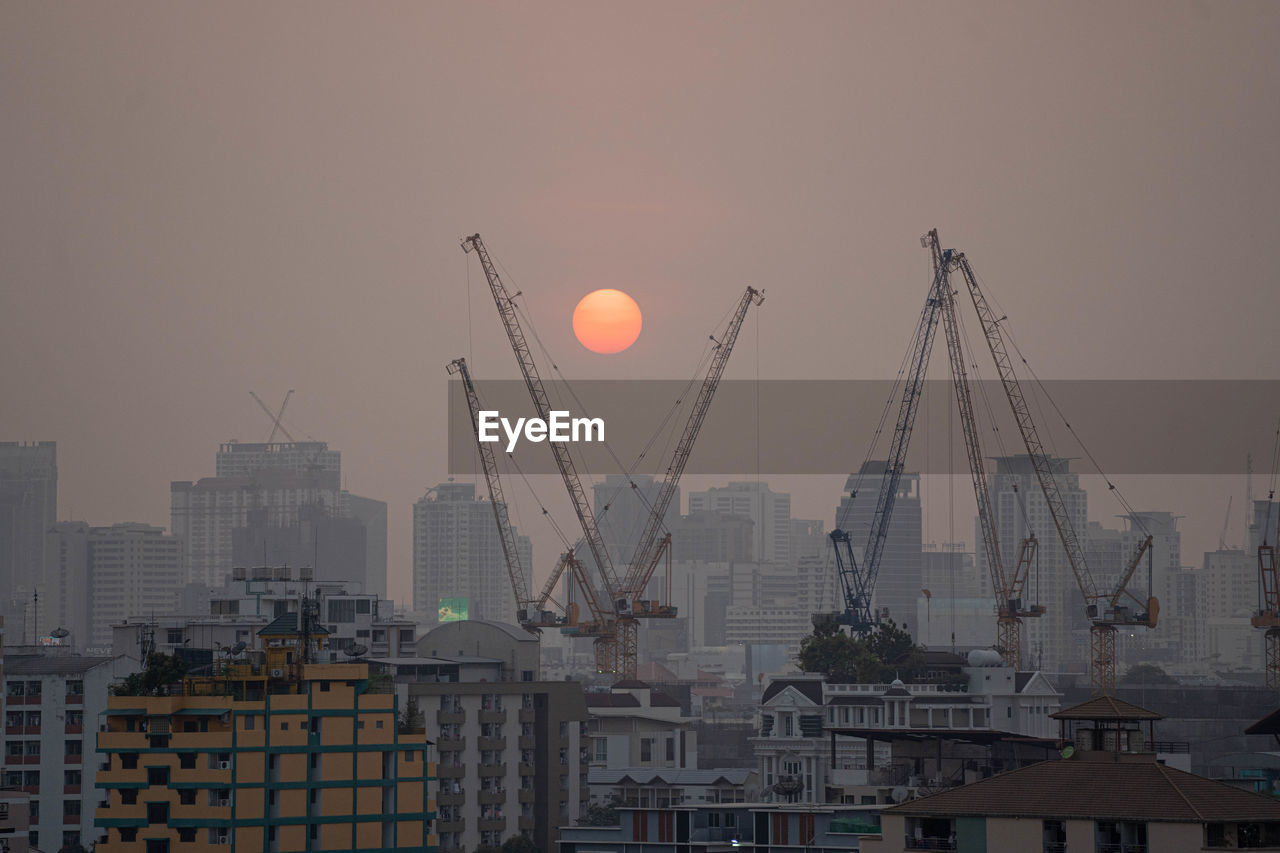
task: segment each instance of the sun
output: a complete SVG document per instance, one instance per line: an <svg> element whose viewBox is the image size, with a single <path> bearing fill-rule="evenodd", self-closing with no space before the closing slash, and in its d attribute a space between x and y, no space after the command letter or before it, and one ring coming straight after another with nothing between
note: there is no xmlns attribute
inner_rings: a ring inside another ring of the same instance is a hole
<svg viewBox="0 0 1280 853"><path fill-rule="evenodd" d="M642 316L639 306L632 297L622 291L614 289L601 289L589 293L580 300L574 311L572 321L574 333L582 345L595 353L612 354L625 350L637 340L642 328Z"/></svg>

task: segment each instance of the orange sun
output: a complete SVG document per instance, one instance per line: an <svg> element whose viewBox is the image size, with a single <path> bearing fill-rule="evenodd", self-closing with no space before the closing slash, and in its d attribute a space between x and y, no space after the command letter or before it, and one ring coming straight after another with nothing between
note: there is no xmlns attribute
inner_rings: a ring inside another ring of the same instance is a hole
<svg viewBox="0 0 1280 853"><path fill-rule="evenodd" d="M596 353L609 354L621 352L629 347L637 340L642 328L642 316L638 304L627 293L614 289L601 289L590 293L581 299L575 309L572 320L574 333L583 346Z"/></svg>

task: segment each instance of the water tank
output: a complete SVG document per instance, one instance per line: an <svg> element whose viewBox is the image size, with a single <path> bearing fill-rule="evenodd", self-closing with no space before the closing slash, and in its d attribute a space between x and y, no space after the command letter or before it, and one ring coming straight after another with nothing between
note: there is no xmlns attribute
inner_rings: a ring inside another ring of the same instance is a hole
<svg viewBox="0 0 1280 853"><path fill-rule="evenodd" d="M969 652L967 658L969 666L974 667L994 667L1003 665L1003 659L999 653L992 649L974 649Z"/></svg>

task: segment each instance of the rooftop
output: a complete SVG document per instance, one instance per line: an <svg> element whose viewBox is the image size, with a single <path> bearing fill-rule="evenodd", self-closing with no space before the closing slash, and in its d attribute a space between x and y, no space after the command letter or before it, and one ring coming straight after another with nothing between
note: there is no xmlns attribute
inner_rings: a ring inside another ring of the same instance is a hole
<svg viewBox="0 0 1280 853"><path fill-rule="evenodd" d="M82 674L98 666L111 662L115 658L108 656L47 655L5 655L3 659L3 671L5 675L69 675Z"/></svg>
<svg viewBox="0 0 1280 853"><path fill-rule="evenodd" d="M1264 821L1280 820L1280 800L1246 791L1152 761L1111 763L1098 761L1050 760L1000 774L988 779L886 809L890 813L936 817L984 816L989 817L1039 818L1120 819L1181 822Z"/></svg>
<svg viewBox="0 0 1280 853"><path fill-rule="evenodd" d="M1164 715L1132 704L1112 696L1100 696L1083 703L1051 714L1051 719L1064 720L1079 720L1092 721L1109 720L1126 721L1159 720L1164 719Z"/></svg>

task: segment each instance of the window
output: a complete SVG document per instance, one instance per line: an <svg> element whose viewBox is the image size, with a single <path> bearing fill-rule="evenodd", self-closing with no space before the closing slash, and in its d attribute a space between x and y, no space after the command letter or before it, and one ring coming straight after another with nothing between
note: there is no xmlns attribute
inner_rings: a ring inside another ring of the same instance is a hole
<svg viewBox="0 0 1280 853"><path fill-rule="evenodd" d="M327 681L320 682L320 692L331 692L331 683Z"/></svg>
<svg viewBox="0 0 1280 853"><path fill-rule="evenodd" d="M594 755L593 760L597 762L607 762L608 758L608 742L606 738L601 737L592 739Z"/></svg>
<svg viewBox="0 0 1280 853"><path fill-rule="evenodd" d="M41 722L41 717L40 712L27 712L25 720L25 725L29 728L39 729Z"/></svg>
<svg viewBox="0 0 1280 853"><path fill-rule="evenodd" d="M185 805L194 805L196 801L196 789L179 789L180 804Z"/></svg>
<svg viewBox="0 0 1280 853"><path fill-rule="evenodd" d="M643 762L648 762L652 761L652 750L653 740L650 738L642 738L640 744L641 748L640 755L640 760Z"/></svg>
<svg viewBox="0 0 1280 853"><path fill-rule="evenodd" d="M66 770L64 773L64 786L80 786L82 783L82 774L80 770Z"/></svg>
<svg viewBox="0 0 1280 853"><path fill-rule="evenodd" d="M25 755L28 757L32 757L39 756L41 751L40 748L42 742L35 740L25 741Z"/></svg>
<svg viewBox="0 0 1280 853"><path fill-rule="evenodd" d="M169 816L169 804L166 802L152 802L146 804L147 823L154 825L158 824L162 825L167 824Z"/></svg>
<svg viewBox="0 0 1280 853"><path fill-rule="evenodd" d="M666 741L666 760L672 763L675 759L675 738L668 738Z"/></svg>
<svg viewBox="0 0 1280 853"><path fill-rule="evenodd" d="M77 739L69 739L65 741L65 756L78 756L82 755L83 744L81 740Z"/></svg>
<svg viewBox="0 0 1280 853"><path fill-rule="evenodd" d="M170 645L182 645L183 641L183 628L170 628L166 630L166 642Z"/></svg>
<svg viewBox="0 0 1280 853"><path fill-rule="evenodd" d="M169 853L170 849L169 841L166 839L146 839L145 853Z"/></svg>
<svg viewBox="0 0 1280 853"><path fill-rule="evenodd" d="M349 599L330 599L327 603L328 621L332 623L351 623L355 621L356 607L356 601Z"/></svg>
<svg viewBox="0 0 1280 853"><path fill-rule="evenodd" d="M6 694L10 697L20 697L25 695L25 683L20 681L10 681L6 683Z"/></svg>
<svg viewBox="0 0 1280 853"><path fill-rule="evenodd" d="M137 789L120 789L120 801L122 805L136 805L138 793Z"/></svg>
<svg viewBox="0 0 1280 853"><path fill-rule="evenodd" d="M148 784L152 786L167 786L169 782L169 768L162 766L153 766L147 768L148 780Z"/></svg>
<svg viewBox="0 0 1280 853"><path fill-rule="evenodd" d="M84 692L83 681L81 680L68 680L66 683L66 694L69 696L82 696Z"/></svg>
<svg viewBox="0 0 1280 853"><path fill-rule="evenodd" d="M192 827L178 828L179 841L183 843L194 843L196 839L196 829Z"/></svg>
<svg viewBox="0 0 1280 853"><path fill-rule="evenodd" d="M69 727L79 727L83 725L83 711L67 711L65 717L65 724Z"/></svg>
<svg viewBox="0 0 1280 853"><path fill-rule="evenodd" d="M69 817L79 817L81 813L81 801L78 799L68 799L63 801L63 814L64 818Z"/></svg>
<svg viewBox="0 0 1280 853"><path fill-rule="evenodd" d="M250 714L243 717L244 722L243 725L244 730L249 731L255 730L257 715Z"/></svg>
<svg viewBox="0 0 1280 853"><path fill-rule="evenodd" d="M362 598L356 600L356 614L368 614L371 612L370 601L368 598Z"/></svg>
<svg viewBox="0 0 1280 853"><path fill-rule="evenodd" d="M399 631L399 639L402 644L410 643L414 642L414 629L404 629Z"/></svg>
<svg viewBox="0 0 1280 853"><path fill-rule="evenodd" d="M131 843L136 842L137 834L137 827L123 827L119 829L121 841Z"/></svg>
<svg viewBox="0 0 1280 853"><path fill-rule="evenodd" d="M42 695L42 683L39 681L28 681L26 684L26 695L29 697L38 697Z"/></svg>
<svg viewBox="0 0 1280 853"><path fill-rule="evenodd" d="M138 753L121 753L120 756L122 769L136 769L138 765Z"/></svg>
<svg viewBox="0 0 1280 853"><path fill-rule="evenodd" d="M80 834L75 831L63 831L63 846L76 846L80 844Z"/></svg>
<svg viewBox="0 0 1280 853"><path fill-rule="evenodd" d="M288 725L287 721L281 721L280 726L280 730L284 731L288 729Z"/></svg>

